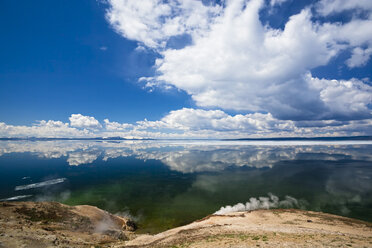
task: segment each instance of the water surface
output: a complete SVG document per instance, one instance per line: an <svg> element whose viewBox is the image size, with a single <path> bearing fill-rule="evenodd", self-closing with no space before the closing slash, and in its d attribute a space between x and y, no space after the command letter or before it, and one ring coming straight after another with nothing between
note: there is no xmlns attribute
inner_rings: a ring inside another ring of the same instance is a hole
<svg viewBox="0 0 372 248"><path fill-rule="evenodd" d="M323 141L196 141L122 141L118 142L98 141L0 141L0 199L7 200L57 201L71 205L84 204L94 205L113 213L128 214L136 218L142 232L157 232L188 223L217 211L223 206L247 202L252 197L267 196L269 192L282 199L289 195L299 201L296 207L325 212L372 221L372 145L367 141Z"/></svg>

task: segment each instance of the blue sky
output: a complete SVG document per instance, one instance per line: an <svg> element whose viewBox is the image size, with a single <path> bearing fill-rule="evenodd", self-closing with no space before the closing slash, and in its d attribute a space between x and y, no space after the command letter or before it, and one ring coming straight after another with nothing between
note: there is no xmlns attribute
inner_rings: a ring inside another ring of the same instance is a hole
<svg viewBox="0 0 372 248"><path fill-rule="evenodd" d="M372 111L371 63L372 46L372 5L370 1L336 0L317 0L307 1L279 0L199 1L195 0L147 1L122 0L94 1L1 1L0 9L0 137L82 137L103 136L180 138L313 136L372 135Z"/></svg>
<svg viewBox="0 0 372 248"><path fill-rule="evenodd" d="M92 115L99 119L110 118L122 122L134 122L138 120L159 118L171 110L192 105L186 94L164 94L158 91L150 94L136 83L138 78L145 75L150 75L153 71L152 67L156 54L140 54L134 51L137 46L137 42L128 40L115 33L105 19L107 5L96 1L49 1L1 1L0 28L2 34L0 52L0 115L1 121L11 124L29 124L37 120L51 119L67 121L71 113L81 113L87 115Z"/></svg>

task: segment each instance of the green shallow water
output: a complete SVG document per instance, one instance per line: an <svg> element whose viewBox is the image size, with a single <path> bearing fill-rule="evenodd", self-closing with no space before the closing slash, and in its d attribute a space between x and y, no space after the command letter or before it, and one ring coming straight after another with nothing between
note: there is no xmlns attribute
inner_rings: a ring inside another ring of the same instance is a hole
<svg viewBox="0 0 372 248"><path fill-rule="evenodd" d="M0 141L0 200L18 196L25 197L18 200L48 201L53 200L72 205L85 204L93 205L114 213L132 216L137 222L141 231L154 233L189 223L217 211L223 206L247 202L252 197L264 197L271 193L282 199L289 195L297 200L295 207L325 212L372 221L372 145L355 142L226 142L138 141L108 142L56 141L40 141L34 142L12 141ZM18 191L16 186L26 186Z"/></svg>

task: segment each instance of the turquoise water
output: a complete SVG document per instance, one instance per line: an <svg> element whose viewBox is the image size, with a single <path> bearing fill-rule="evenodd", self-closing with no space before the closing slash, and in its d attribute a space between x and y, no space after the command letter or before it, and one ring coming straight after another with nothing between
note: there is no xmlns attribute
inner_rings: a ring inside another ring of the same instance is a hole
<svg viewBox="0 0 372 248"><path fill-rule="evenodd" d="M0 141L0 199L5 200L59 201L70 205L85 204L94 205L114 213L132 216L139 225L141 232L157 232L188 223L217 211L223 206L249 202L251 197L266 197L270 193L284 200L286 196L294 197L295 203L289 207L294 207L326 212L372 221L372 145L365 141L332 142L248 141L125 141L118 142L84 141Z"/></svg>

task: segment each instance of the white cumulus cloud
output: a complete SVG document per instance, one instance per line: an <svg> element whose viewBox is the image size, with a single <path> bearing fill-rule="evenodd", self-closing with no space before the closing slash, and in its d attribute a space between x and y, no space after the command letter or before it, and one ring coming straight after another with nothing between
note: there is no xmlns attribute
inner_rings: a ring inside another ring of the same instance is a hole
<svg viewBox="0 0 372 248"><path fill-rule="evenodd" d="M132 0L109 0L111 6L107 13L107 18L117 32L130 39L139 41L149 47L154 48L164 47L168 38L172 36L180 35L186 33L191 33L207 28L209 23L209 18L217 14L220 9L218 6L205 6L201 1L193 0L171 0L166 2L159 0L136 1Z"/></svg>
<svg viewBox="0 0 372 248"><path fill-rule="evenodd" d="M30 126L18 125L9 125L0 121L0 137L57 137L61 138L62 137L89 137L93 135L91 132L85 129L81 130L74 127L69 126L69 124L58 121L49 120L49 121L42 120L35 124Z"/></svg>
<svg viewBox="0 0 372 248"><path fill-rule="evenodd" d="M298 121L278 119L270 113L229 114L221 110L211 110L187 108L171 111L162 118L154 121L148 120L139 121L133 124L127 123L112 122L106 119L104 126L88 124L79 124L77 128L60 121L40 121L36 124L28 126L9 125L5 123L0 123L0 138L12 138L17 137L21 138L30 137L61 138L83 138L102 137L145 138L242 138L249 137L253 138L268 137L288 137L299 136L303 137L316 136L335 136L372 135L372 119L363 119L347 120L354 117L345 115L345 113L353 113L350 108L362 113L369 114L369 109L364 106L365 102L370 100L369 89L360 89L366 85L360 84L357 88L349 81L332 81L309 77L313 88L321 88L323 101L328 102L333 108L331 112L340 116L340 120L302 120ZM348 99L353 104L346 104L344 99Z"/></svg>
<svg viewBox="0 0 372 248"><path fill-rule="evenodd" d="M239 114L232 116L220 110L208 110L184 108L183 109L172 111L161 120L167 128L177 128L189 130L203 130L226 131L242 131L251 132L268 131L276 129L294 129L294 125L292 121L283 121L275 119L270 113L266 114L256 113L243 115Z"/></svg>
<svg viewBox="0 0 372 248"><path fill-rule="evenodd" d="M372 18L370 1L323 0L315 5L315 14L310 5L289 18L282 30L260 22L260 10L268 7L263 0L249 0L226 1L223 5L215 4L206 5L199 1L149 1L145 4L141 1L125 1L111 0L107 16L109 21L118 33L129 39L138 41L158 52L160 56L155 62L156 74L152 77L140 78L147 81L149 86L172 86L187 92L200 107L231 109L239 111L268 112L277 119L298 121L312 119L320 120L325 119L351 120L371 117L371 111L367 109L372 100L364 95L371 94L370 86L357 79L345 80L337 80L341 83L336 87L332 79L320 79L309 77L312 69L326 65L343 51L352 51L352 56L344 62L350 67L364 66L369 60L372 37ZM324 22L316 20L316 16L356 9L367 11L368 15L362 18L357 15L346 23ZM192 41L184 47L176 49L166 46L167 42L174 37L180 35L189 35ZM314 87L313 82L319 80L323 82L322 86ZM272 5L280 5L283 1L272 1ZM337 95L337 100L329 98L331 93ZM341 107L336 106L341 99L345 100Z"/></svg>
<svg viewBox="0 0 372 248"><path fill-rule="evenodd" d="M323 15L328 15L345 11L346 10L355 9L368 10L372 10L372 2L369 0L322 0L317 3L317 11Z"/></svg>
<svg viewBox="0 0 372 248"><path fill-rule="evenodd" d="M280 5L290 0L271 0L270 3L271 6Z"/></svg>
<svg viewBox="0 0 372 248"><path fill-rule="evenodd" d="M126 123L110 122L109 119L104 119L105 126L106 130L111 131L120 131L125 130L132 127L134 126L131 124Z"/></svg>
<svg viewBox="0 0 372 248"><path fill-rule="evenodd" d="M72 127L85 128L100 128L102 127L98 120L97 121L94 117L86 116L79 114L73 114L69 117L70 123L70 124Z"/></svg>
<svg viewBox="0 0 372 248"><path fill-rule="evenodd" d="M356 67L360 67L366 65L366 64L369 60L371 55L372 55L372 48L363 49L359 47L355 47L352 52L352 56L346 61L346 64L351 68Z"/></svg>

